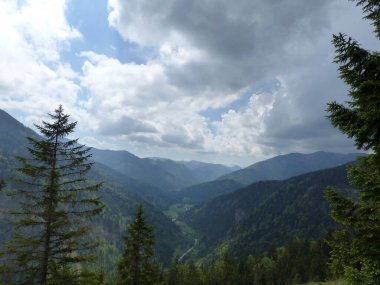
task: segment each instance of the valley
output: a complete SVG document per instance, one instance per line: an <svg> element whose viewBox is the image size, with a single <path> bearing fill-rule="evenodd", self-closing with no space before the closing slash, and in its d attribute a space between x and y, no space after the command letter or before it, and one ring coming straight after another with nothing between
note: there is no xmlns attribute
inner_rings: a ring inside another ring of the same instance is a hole
<svg viewBox="0 0 380 285"><path fill-rule="evenodd" d="M354 192L347 179L347 165L363 154L343 154L320 152L309 154L287 154L257 163L243 169L236 167L194 161L186 162L155 158L140 158L128 152L92 149L94 166L89 175L89 179L104 182L100 192L105 209L100 216L91 221L94 230L91 238L101 243L96 252L98 258L97 267L107 271L107 278L113 278L116 273L113 265L120 257L122 246L122 238L137 206L144 205L147 221L153 226L156 243L155 250L160 262L167 266L176 259L180 262L207 262L223 257L227 248L237 257L241 258L248 255L259 255L273 247L281 247L300 234L311 239L319 239L338 226L328 215L329 207L324 198L324 189L328 186L334 186L345 192ZM27 144L26 136L38 137L36 133L25 127L1 110L0 115L0 157L0 179L6 181L8 189L17 186L10 178L16 175L15 170L17 166L16 155L24 155ZM0 194L0 209L4 211L17 207L17 202L7 197L3 190ZM1 218L0 223L1 232L0 239L1 244L10 238L11 225Z"/></svg>

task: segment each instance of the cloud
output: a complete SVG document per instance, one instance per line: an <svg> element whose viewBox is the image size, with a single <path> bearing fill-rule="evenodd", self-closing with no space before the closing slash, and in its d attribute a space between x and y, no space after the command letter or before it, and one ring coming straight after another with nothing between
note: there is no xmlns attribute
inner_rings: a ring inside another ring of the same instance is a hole
<svg viewBox="0 0 380 285"><path fill-rule="evenodd" d="M100 133L104 135L109 135L113 136L122 135L127 135L133 133L153 133L157 132L157 131L154 126L147 123L141 122L129 117L125 116L122 116L118 121L104 125L100 128Z"/></svg>
<svg viewBox="0 0 380 285"><path fill-rule="evenodd" d="M110 9L109 22L126 40L134 42L142 46L152 46L160 50L170 50L171 58L178 58L185 54L190 55L179 63L174 60L169 60L167 54L163 63L170 83L190 90L195 94L206 88L213 94L241 91L247 86L251 86L267 76L276 76L278 72L284 72L293 61L295 49L312 41L322 32L328 28L330 22L329 13L331 1L304 1L300 0L276 1L212 1L133 1L109 0Z"/></svg>
<svg viewBox="0 0 380 285"><path fill-rule="evenodd" d="M352 4L335 1L243 1L131 1L109 0L109 23L126 41L157 49L156 57L148 59L149 65L153 62L160 66L167 85L179 90L175 105L182 111L185 107L187 114L205 123L199 126L201 140L197 140L199 148L216 153L248 154L260 157L291 151L311 151L321 149L331 149L334 141L336 149L353 150L351 143L330 126L325 114L326 103L332 100L345 101L346 88L338 78L336 67L332 62L333 48L330 41L333 32L352 30L369 32L369 25L361 20L361 11ZM278 78L281 83L279 87L262 93L252 92L262 81ZM205 109L223 110L220 118L206 118L201 115ZM247 95L251 91L247 106L232 107L232 103ZM178 136L166 128L162 139ZM186 147L185 140L175 139L178 144ZM355 25L348 23L347 14L351 20ZM184 139L186 133L180 128Z"/></svg>
<svg viewBox="0 0 380 285"><path fill-rule="evenodd" d="M74 71L68 62L63 59L62 54L71 52L71 45L80 39L85 47L87 38L68 23L66 17L67 1L29 0L19 7L16 1L7 0L0 3L0 108L21 112L24 123L38 122L45 113L61 102L79 124L78 130L86 142L120 149L126 148L138 154L153 155L180 153L184 157L214 159L219 162L235 157L244 163L291 151L338 150L352 150L351 143L331 127L325 116L326 103L332 100L345 101L347 87L339 80L333 60L333 49L330 42L332 33L353 31L364 43L376 48L376 43L369 36L371 28L361 20L361 11L352 4L336 0L307 1L303 0L173 1L125 0L108 0L108 23L143 60L135 63L91 51L91 43L79 55L84 62L81 70Z"/></svg>
<svg viewBox="0 0 380 285"><path fill-rule="evenodd" d="M27 1L19 7L16 1L5 0L0 3L0 55L0 107L9 110L16 110L22 113L24 122L29 123L49 111L63 101L69 110L80 115L81 111L76 111L77 95L81 88L73 80L77 76L68 63L60 61L60 51L69 48L70 41L81 37L80 33L66 22L64 13L66 2L61 0L57 1L38 0Z"/></svg>

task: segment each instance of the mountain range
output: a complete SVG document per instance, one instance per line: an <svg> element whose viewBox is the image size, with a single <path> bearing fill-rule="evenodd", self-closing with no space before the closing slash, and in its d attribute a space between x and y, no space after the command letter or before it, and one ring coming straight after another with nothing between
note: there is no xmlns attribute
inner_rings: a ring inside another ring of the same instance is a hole
<svg viewBox="0 0 380 285"><path fill-rule="evenodd" d="M317 238L337 226L328 215L328 205L324 198L323 192L326 186L330 185L346 191L354 191L347 181L346 163L353 161L361 154L342 154L323 152L308 154L291 153L256 163L244 169L238 167L194 161L177 161L161 158L141 158L126 151L119 151L92 149L94 166L89 175L90 179L105 181L100 193L106 210L93 221L94 231L93 237L102 242L99 252L99 263L104 269L112 264L122 248L122 238L138 204L143 204L148 221L155 229L156 251L160 260L166 264L170 263L173 257L183 252L194 243L193 237L200 241L189 256L195 259L212 256L221 253L228 247L237 255L256 254L268 249L271 245L280 246L296 235L301 234L311 238ZM34 131L24 126L4 111L0 110L0 179L6 180L9 188L13 186L9 177L16 175L17 162L15 155L27 156L27 136L38 136ZM4 193L0 192L0 211L17 206L17 201L10 200ZM12 229L0 215L0 244L8 237ZM175 219L167 213L183 209L175 213Z"/></svg>
<svg viewBox="0 0 380 285"><path fill-rule="evenodd" d="M180 161L180 162L167 159L157 158L140 158L126 151L117 151L93 149L93 156L94 160L103 164L125 175L144 182L167 192L176 190L191 185L213 180L224 175L240 168L236 166L230 167L225 165L206 163L195 161L188 161L190 162Z"/></svg>
<svg viewBox="0 0 380 285"><path fill-rule="evenodd" d="M200 235L200 246L196 255L199 258L211 253L222 252L227 247L238 256L257 254L266 250L273 246L281 246L298 234L309 238L318 239L337 226L328 213L329 209L328 203L324 197L324 191L327 186L332 186L344 191L355 191L347 179L347 164L338 167L316 171L291 178L283 181L275 180L257 182L229 194L218 197L195 206L181 216L180 219L196 230Z"/></svg>
<svg viewBox="0 0 380 285"><path fill-rule="evenodd" d="M222 176L215 180L205 183L198 184L183 188L177 196L180 201L198 203L218 196L236 191L238 189L258 181L277 180L282 180L305 173L337 166L356 160L356 157L366 155L362 153L356 153L344 154L319 151L310 154L292 153L279 156L253 164L247 167Z"/></svg>

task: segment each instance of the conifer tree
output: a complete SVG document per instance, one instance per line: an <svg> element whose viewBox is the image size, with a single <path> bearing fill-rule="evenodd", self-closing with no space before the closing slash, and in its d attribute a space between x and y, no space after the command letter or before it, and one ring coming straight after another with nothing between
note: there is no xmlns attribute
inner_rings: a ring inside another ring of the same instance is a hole
<svg viewBox="0 0 380 285"><path fill-rule="evenodd" d="M337 54L335 60L339 65L340 77L350 86L349 95L352 99L345 105L334 102L328 104L329 117L333 125L355 140L357 148L373 152L368 157L360 158L357 165L350 167L349 176L352 183L359 187L358 196L352 198L344 196L333 188L328 188L326 192L332 208L331 216L337 221L347 226L346 230L339 231L335 236L335 242L331 242L332 250L332 268L338 273L343 274L346 278L355 283L366 284L380 284L380 56L379 52L372 52L364 49L353 39L342 34L334 35L333 42ZM380 39L380 0L357 0L357 5L362 6L366 18L372 21L375 28L376 37Z"/></svg>
<svg viewBox="0 0 380 285"><path fill-rule="evenodd" d="M180 284L180 264L178 258L179 257L176 257L168 270L167 274L166 283L168 285L175 285Z"/></svg>
<svg viewBox="0 0 380 285"><path fill-rule="evenodd" d="M121 260L118 265L118 278L117 285L151 285L157 283L159 276L159 266L154 257L154 239L152 227L146 223L144 215L143 207L141 204L137 209L134 221L128 226L128 235L124 237L125 249Z"/></svg>
<svg viewBox="0 0 380 285"><path fill-rule="evenodd" d="M102 184L88 181L85 176L91 168L93 163L88 161L91 156L89 148L78 144L77 139L71 140L66 137L74 131L77 122L69 122L69 115L65 114L63 109L60 105L50 116L51 122L42 121L42 125L35 125L43 136L36 138L29 137L29 157L17 157L21 165L18 169L17 188L8 194L20 201L18 209L10 213L15 221L14 238L4 247L18 284L39 285L52 284L78 284L82 278L88 278L88 272L83 276L77 263L91 260L93 256L88 252L97 245L90 241L87 235L90 230L87 219L99 213L102 209L102 205L96 192Z"/></svg>

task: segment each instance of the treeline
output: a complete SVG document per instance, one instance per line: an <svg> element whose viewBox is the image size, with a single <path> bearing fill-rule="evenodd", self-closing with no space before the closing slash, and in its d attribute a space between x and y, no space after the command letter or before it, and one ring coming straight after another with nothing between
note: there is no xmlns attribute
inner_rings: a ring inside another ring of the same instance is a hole
<svg viewBox="0 0 380 285"><path fill-rule="evenodd" d="M296 237L285 246L277 249L273 248L259 256L248 256L237 260L230 251L227 251L221 259L215 260L202 265L197 266L192 262L186 263L174 262L169 269L166 270L163 284L168 285L241 285L290 284L300 284L312 281L326 281L333 277L328 268L330 248L324 239L314 241L301 237Z"/></svg>

